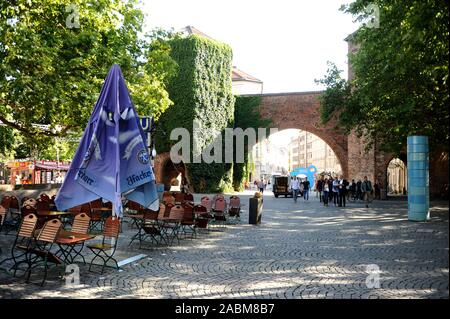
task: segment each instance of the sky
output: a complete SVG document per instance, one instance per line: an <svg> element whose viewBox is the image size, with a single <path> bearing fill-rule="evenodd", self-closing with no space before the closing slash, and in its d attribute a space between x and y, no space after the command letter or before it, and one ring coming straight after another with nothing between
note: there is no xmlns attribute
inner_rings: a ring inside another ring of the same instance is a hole
<svg viewBox="0 0 450 319"><path fill-rule="evenodd" d="M230 45L233 50L233 65L263 81L265 93L316 91L324 89L313 81L323 77L327 68L327 61L333 61L343 72L343 76L347 78L347 44L344 39L358 28L358 24L353 22L353 16L339 11L340 5L350 3L351 0L231 0L224 1L209 0L144 0L142 6L143 10L147 15L145 29L149 30L156 27L178 31L187 25L191 25L213 38Z"/></svg>

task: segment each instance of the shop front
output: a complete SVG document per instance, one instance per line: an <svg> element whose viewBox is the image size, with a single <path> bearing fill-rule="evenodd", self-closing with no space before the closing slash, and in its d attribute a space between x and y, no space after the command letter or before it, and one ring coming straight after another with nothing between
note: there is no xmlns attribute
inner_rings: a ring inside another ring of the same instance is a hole
<svg viewBox="0 0 450 319"><path fill-rule="evenodd" d="M29 160L17 160L8 162L7 165L10 170L10 174L9 183L12 185L44 184L58 184L62 182L70 166L70 162L61 162L41 160L27 161Z"/></svg>

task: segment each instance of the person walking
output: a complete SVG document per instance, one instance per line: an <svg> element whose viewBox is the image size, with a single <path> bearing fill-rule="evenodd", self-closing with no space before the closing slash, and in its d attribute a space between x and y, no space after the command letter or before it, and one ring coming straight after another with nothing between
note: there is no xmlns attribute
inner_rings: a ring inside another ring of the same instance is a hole
<svg viewBox="0 0 450 319"><path fill-rule="evenodd" d="M330 189L330 185L328 179L325 179L322 184L323 188L322 187L323 195L323 200L324 206L328 207L328 200Z"/></svg>
<svg viewBox="0 0 450 319"><path fill-rule="evenodd" d="M319 196L319 202L322 202L323 198L322 199L323 195L322 197L324 183L323 176L321 176L317 182L316 185L316 191L318 192Z"/></svg>
<svg viewBox="0 0 450 319"><path fill-rule="evenodd" d="M363 198L362 190L361 189L362 183L360 179L359 179L356 184L356 199L362 200Z"/></svg>
<svg viewBox="0 0 450 319"><path fill-rule="evenodd" d="M305 177L305 181L303 181L303 196L304 200L309 200L310 181L308 181L307 177Z"/></svg>
<svg viewBox="0 0 450 319"><path fill-rule="evenodd" d="M258 187L260 192L263 194L265 186L264 181L261 179L258 183Z"/></svg>
<svg viewBox="0 0 450 319"><path fill-rule="evenodd" d="M370 207L369 206L370 198L371 200L372 185L370 180L368 180L367 176L364 176L364 180L361 185L361 189L362 191L365 204L366 208Z"/></svg>
<svg viewBox="0 0 450 319"><path fill-rule="evenodd" d="M340 175L340 177L338 183L338 195L339 197L338 202L338 206L341 207L345 207L346 205L346 195L347 187L348 183L347 183L346 179L344 179L343 175Z"/></svg>
<svg viewBox="0 0 450 319"><path fill-rule="evenodd" d="M333 200L334 206L337 206L339 198L339 181L337 177L333 180L332 184L332 188Z"/></svg>
<svg viewBox="0 0 450 319"><path fill-rule="evenodd" d="M292 190L294 202L297 202L297 199L299 191L299 180L294 176L291 181L290 186L291 192Z"/></svg>

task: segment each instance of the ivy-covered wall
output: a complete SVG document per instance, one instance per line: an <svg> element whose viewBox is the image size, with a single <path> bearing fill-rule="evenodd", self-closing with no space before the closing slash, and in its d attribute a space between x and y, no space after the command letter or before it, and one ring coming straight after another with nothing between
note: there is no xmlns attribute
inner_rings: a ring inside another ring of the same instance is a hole
<svg viewBox="0 0 450 319"><path fill-rule="evenodd" d="M206 128L220 132L227 127L232 127L234 119L234 99L232 92L231 72L232 68L232 51L229 46L210 39L194 35L186 37L178 37L170 41L172 58L178 63L178 74L171 79L168 85L169 95L174 104L160 118L158 122L158 129L156 135L156 146L159 153L169 151L171 146L177 142L169 140L170 132L175 128L184 127L191 133L191 152L192 154L193 121L198 120ZM209 164L203 163L192 163L192 155L190 163L185 163L191 185L195 192L213 192L230 190L232 186L232 164L218 163ZM216 136L208 130L204 130L203 134L197 135L198 146L203 147L209 144Z"/></svg>
<svg viewBox="0 0 450 319"><path fill-rule="evenodd" d="M234 127L238 127L245 131L248 128L254 128L257 132L259 128L268 128L271 123L271 120L261 119L259 108L261 101L261 96L237 96L235 101L234 118ZM244 163L238 163L235 161L233 165L233 188L237 191L242 191L244 187L244 182L249 180L249 174L252 169L252 163L249 163L249 154L248 152L253 146L248 147L248 141L247 138L244 142ZM266 130L266 136L269 137L268 130Z"/></svg>

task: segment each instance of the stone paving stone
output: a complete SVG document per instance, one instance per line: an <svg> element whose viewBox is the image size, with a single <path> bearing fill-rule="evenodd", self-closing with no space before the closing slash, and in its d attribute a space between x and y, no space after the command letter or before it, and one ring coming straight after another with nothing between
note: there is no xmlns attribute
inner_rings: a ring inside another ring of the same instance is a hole
<svg viewBox="0 0 450 319"><path fill-rule="evenodd" d="M375 201L369 210L360 203L349 203L346 208L331 207L325 208L313 196L309 202L300 201L296 204L289 198L274 198L269 194L264 196L263 223L259 226L247 225L248 213L243 211L240 225L229 225L224 229L199 232L197 239L182 239L180 243L170 247L162 246L139 250L137 241L127 246L136 231L125 222L116 257L121 260L144 253L144 258L123 266L122 271L107 269L103 275L88 271L88 266L79 264L81 287L73 288L65 287L65 281L58 278L58 271L51 271L45 287L24 283L22 278L14 278L5 271L0 271L0 298L246 298L337 298L448 298L448 203L432 203L431 221L424 223L408 222L407 217L407 203L398 201ZM370 265L379 267L380 288L367 288L366 281ZM14 237L1 233L0 242L3 252L1 259L7 256ZM243 195L243 202L247 204L248 196ZM197 202L201 195L196 195Z"/></svg>

